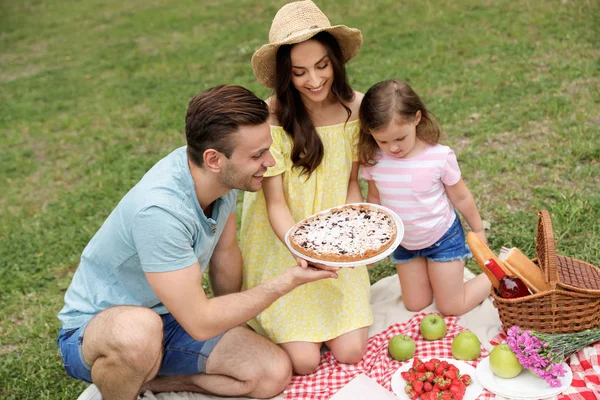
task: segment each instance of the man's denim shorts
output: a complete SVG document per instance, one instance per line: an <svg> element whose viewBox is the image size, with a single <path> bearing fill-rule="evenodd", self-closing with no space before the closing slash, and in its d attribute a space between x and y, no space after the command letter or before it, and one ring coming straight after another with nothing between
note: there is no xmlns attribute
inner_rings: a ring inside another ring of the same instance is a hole
<svg viewBox="0 0 600 400"><path fill-rule="evenodd" d="M179 324L171 314L165 314L161 316L164 325L163 348L163 359L158 374L163 376L182 375L194 375L206 372L206 360L223 334L206 341L195 341ZM66 371L71 377L92 383L91 368L85 361L82 354L82 345L84 338L84 332L89 320L81 327L67 330L61 329L57 341Z"/></svg>
<svg viewBox="0 0 600 400"><path fill-rule="evenodd" d="M456 215L455 221L445 234L436 242L432 245L424 249L416 250L409 250L399 245L390 257L393 264L400 264L405 263L417 257L423 257L435 262L448 262L458 260L462 260L473 256L466 243L466 238L458 215Z"/></svg>

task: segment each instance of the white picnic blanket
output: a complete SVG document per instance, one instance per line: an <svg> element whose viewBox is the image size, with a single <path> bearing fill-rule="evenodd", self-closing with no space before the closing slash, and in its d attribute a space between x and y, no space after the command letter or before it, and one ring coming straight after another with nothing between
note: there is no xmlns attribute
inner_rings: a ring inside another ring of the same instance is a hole
<svg viewBox="0 0 600 400"><path fill-rule="evenodd" d="M368 331L370 337L384 330L392 324L407 321L417 313L406 310L402 302L399 281L396 274L376 282L371 289L371 300L373 311L374 322ZM493 347L488 343L500 332L501 326L497 311L492 305L491 296L484 302L468 313L460 317L459 324L473 332L478 336L481 342L489 351ZM215 396L185 392L174 392L154 394L147 390L144 394L144 400L218 400L224 398ZM100 399L97 395L97 389L92 384L77 400L85 400ZM434 303L422 311L429 312L438 311ZM473 274L465 268L465 280L473 278ZM283 400L283 395L272 398L272 400ZM240 400L249 398L234 398Z"/></svg>

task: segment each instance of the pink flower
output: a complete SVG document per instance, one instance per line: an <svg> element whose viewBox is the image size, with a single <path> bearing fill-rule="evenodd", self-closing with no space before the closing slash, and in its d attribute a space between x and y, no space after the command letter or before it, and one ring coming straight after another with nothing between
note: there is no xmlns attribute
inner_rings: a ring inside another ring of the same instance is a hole
<svg viewBox="0 0 600 400"><path fill-rule="evenodd" d="M506 342L510 347L523 367L530 370L543 379L552 387L558 387L562 384L558 378L564 376L566 372L562 364L562 360L557 360L552 353L547 342L541 339L536 332L528 330L523 330L518 326L514 326L507 331L507 337Z"/></svg>

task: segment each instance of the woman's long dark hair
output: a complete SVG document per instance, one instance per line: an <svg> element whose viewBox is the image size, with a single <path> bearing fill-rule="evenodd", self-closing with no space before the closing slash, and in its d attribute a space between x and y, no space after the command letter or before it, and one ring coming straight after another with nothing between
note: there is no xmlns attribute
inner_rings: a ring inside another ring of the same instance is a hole
<svg viewBox="0 0 600 400"><path fill-rule="evenodd" d="M291 154L291 158L294 168L298 167L302 169L301 174L305 174L309 177L314 170L320 165L324 155L324 147L306 108L301 99L300 94L292 82L292 66L290 54L293 45L280 46L276 56L276 65L275 88L277 103L275 107L275 114L280 124L293 140L293 146ZM353 100L354 93L348 81L340 47L335 38L327 32L320 32L311 38L325 46L333 71L334 78L331 89L333 93L348 113L347 122L352 114L350 108L344 104Z"/></svg>

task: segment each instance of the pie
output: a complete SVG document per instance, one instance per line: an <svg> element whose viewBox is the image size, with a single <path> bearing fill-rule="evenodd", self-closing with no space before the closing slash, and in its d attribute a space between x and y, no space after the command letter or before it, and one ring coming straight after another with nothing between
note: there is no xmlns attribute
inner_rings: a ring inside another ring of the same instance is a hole
<svg viewBox="0 0 600 400"><path fill-rule="evenodd" d="M322 261L337 262L354 262L367 260L384 252L394 243L397 234L396 223L390 211L364 203L346 205L327 210L306 218L292 227L289 233L289 242L292 249L304 256Z"/></svg>

